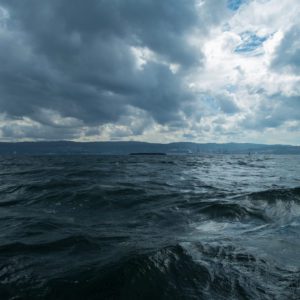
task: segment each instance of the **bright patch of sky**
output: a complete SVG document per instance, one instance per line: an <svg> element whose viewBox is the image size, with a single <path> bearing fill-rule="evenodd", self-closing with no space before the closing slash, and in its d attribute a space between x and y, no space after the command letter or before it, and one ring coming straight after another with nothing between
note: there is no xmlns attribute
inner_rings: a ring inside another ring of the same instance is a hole
<svg viewBox="0 0 300 300"><path fill-rule="evenodd" d="M228 0L227 5L228 8L234 11L238 10L242 4L246 3L249 0Z"/></svg>
<svg viewBox="0 0 300 300"><path fill-rule="evenodd" d="M269 38L265 36L257 36L255 33L246 31L246 32L241 33L240 38L241 36L241 43L236 47L234 51L238 53L248 53L252 52L252 53L256 50L262 49L263 43Z"/></svg>
<svg viewBox="0 0 300 300"><path fill-rule="evenodd" d="M216 136L224 141L244 141L300 144L300 90L299 85L300 77L296 67L300 60L296 50L300 48L298 44L290 42L300 33L300 22L297 16L300 12L300 2L291 0L283 1L272 0L264 1L257 0L255 1L228 1L228 7L234 11L231 17L224 19L223 23L212 29L210 36L203 40L203 50L205 58L204 68L193 74L189 79L193 81L193 89L198 92L214 95L213 105L219 105L219 113L214 115L202 115L201 122L209 125L206 137ZM288 50L282 43L290 43L292 47ZM226 96L226 107L223 101L215 101ZM203 96L199 102L208 100ZM282 66L282 70L276 66Z"/></svg>

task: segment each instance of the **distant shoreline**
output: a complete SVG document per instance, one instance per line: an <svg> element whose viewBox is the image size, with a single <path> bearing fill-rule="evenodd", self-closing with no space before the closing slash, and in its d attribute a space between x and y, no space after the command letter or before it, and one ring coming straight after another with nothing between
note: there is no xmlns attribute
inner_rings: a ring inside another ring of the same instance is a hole
<svg viewBox="0 0 300 300"><path fill-rule="evenodd" d="M154 155L167 155L167 153L159 152L135 152L128 154L134 156L145 155L149 155L147 156L151 155L149 156Z"/></svg>
<svg viewBox="0 0 300 300"><path fill-rule="evenodd" d="M207 143L177 142L165 144L141 142L116 142L84 142L62 141L49 141L47 142L16 142L12 143L6 142L0 142L0 155L8 154L13 155L31 154L35 155L48 154L56 155L75 154L87 155L91 154L126 155L165 155L190 154L194 155L213 154L250 154L256 155L263 154L267 155L278 154L300 154L300 146L284 145L274 145L243 143L225 143L227 144Z"/></svg>

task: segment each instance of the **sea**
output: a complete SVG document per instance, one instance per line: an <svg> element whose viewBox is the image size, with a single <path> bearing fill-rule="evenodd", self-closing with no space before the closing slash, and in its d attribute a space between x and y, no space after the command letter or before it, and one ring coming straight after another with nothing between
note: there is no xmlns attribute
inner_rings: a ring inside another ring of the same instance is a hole
<svg viewBox="0 0 300 300"><path fill-rule="evenodd" d="M300 156L294 155L167 155L111 156L107 155L25 156L0 156L0 300L71 299L225 299L300 299Z"/></svg>

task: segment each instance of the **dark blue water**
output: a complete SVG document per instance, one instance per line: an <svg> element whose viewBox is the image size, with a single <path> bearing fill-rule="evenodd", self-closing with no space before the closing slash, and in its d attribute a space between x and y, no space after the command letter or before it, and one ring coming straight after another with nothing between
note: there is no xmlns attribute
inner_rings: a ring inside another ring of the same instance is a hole
<svg viewBox="0 0 300 300"><path fill-rule="evenodd" d="M220 156L82 156L6 157L0 157L0 299L223 299L300 299L300 156Z"/></svg>

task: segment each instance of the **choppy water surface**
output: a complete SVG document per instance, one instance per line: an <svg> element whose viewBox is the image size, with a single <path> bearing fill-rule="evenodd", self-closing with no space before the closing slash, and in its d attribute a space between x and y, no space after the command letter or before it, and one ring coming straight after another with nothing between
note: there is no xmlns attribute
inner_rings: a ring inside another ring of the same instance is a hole
<svg viewBox="0 0 300 300"><path fill-rule="evenodd" d="M80 156L0 157L0 299L300 299L300 156L217 156Z"/></svg>

